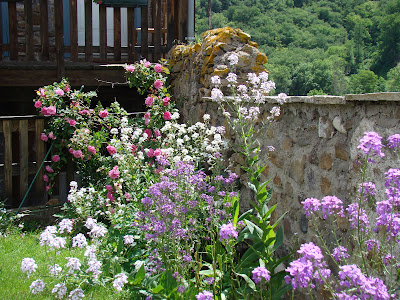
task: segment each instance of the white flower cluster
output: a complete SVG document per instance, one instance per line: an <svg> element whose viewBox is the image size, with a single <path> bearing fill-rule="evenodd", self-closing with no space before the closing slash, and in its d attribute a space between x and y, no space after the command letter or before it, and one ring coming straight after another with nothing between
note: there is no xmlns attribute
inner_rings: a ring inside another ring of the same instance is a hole
<svg viewBox="0 0 400 300"><path fill-rule="evenodd" d="M60 237L56 235L57 231L57 227L55 226L47 226L45 230L41 233L40 238L40 245L43 246L45 245L50 247L52 249L56 249L65 248L66 243L66 239L64 237Z"/></svg>
<svg viewBox="0 0 400 300"><path fill-rule="evenodd" d="M30 275L34 272L35 272L38 266L37 265L35 262L35 260L31 258L24 258L21 263L21 270L24 274L26 271L28 279Z"/></svg>
<svg viewBox="0 0 400 300"><path fill-rule="evenodd" d="M121 291L124 285L124 284L128 283L127 278L128 278L126 274L122 273L118 273L120 274L115 275L113 283L113 287L116 288L117 291Z"/></svg>

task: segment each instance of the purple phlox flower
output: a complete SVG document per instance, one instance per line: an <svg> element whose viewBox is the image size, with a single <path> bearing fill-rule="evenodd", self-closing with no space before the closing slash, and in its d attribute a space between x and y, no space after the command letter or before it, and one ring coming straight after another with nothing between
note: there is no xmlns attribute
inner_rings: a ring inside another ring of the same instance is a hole
<svg viewBox="0 0 400 300"><path fill-rule="evenodd" d="M315 283L319 283L321 284L329 277L331 273L330 269L326 268L327 266L326 262L321 260L324 258L321 249L312 242L306 244L302 244L300 248L301 249L296 252L302 255L300 258L296 260L291 262L288 268L286 268L286 272L290 274L285 277L286 282L291 284L294 289L301 288L305 288L309 286L312 288L315 288Z"/></svg>
<svg viewBox="0 0 400 300"><path fill-rule="evenodd" d="M368 155L373 157L374 156L384 157L385 155L382 151L383 145L381 141L382 138L375 132L366 132L365 131L364 136L360 141L360 145L356 148L364 152L364 154ZM376 162L369 158L368 161L372 163Z"/></svg>
<svg viewBox="0 0 400 300"><path fill-rule="evenodd" d="M343 203L340 199L335 196L324 196L326 197L322 198L321 203L323 218L326 219L328 215L336 214L344 218Z"/></svg>
<svg viewBox="0 0 400 300"><path fill-rule="evenodd" d="M315 198L308 198L301 202L302 206L303 204L303 209L305 210L305 214L307 217L314 212L318 211L320 208L321 204L319 200Z"/></svg>
<svg viewBox="0 0 400 300"><path fill-rule="evenodd" d="M232 238L237 239L238 235L238 233L232 223L227 223L229 224L223 224L220 229L220 241L227 240L232 237Z"/></svg>
<svg viewBox="0 0 400 300"><path fill-rule="evenodd" d="M67 233L71 233L73 229L73 221L70 219L63 219L59 224L59 232L62 233L65 231Z"/></svg>
<svg viewBox="0 0 400 300"><path fill-rule="evenodd" d="M213 298L213 293L208 291L203 291L196 295L196 299L199 300L213 300L214 296Z"/></svg>
<svg viewBox="0 0 400 300"><path fill-rule="evenodd" d="M367 248L367 251L372 251L379 252L380 250L380 242L377 240L373 239L370 239L366 241L365 240L365 244Z"/></svg>
<svg viewBox="0 0 400 300"><path fill-rule="evenodd" d="M215 279L214 277L207 277L203 280L207 283L205 284L212 285L214 283Z"/></svg>
<svg viewBox="0 0 400 300"><path fill-rule="evenodd" d="M183 294L185 292L186 288L185 286L179 286L177 287L177 291L179 294Z"/></svg>
<svg viewBox="0 0 400 300"><path fill-rule="evenodd" d="M342 300L357 300L360 298L355 295L349 295L345 292L343 291L339 293L334 293L333 296L335 296L335 299Z"/></svg>
<svg viewBox="0 0 400 300"><path fill-rule="evenodd" d="M386 179L385 186L388 187L392 186L397 187L399 187L400 183L400 170L391 168L385 174Z"/></svg>
<svg viewBox="0 0 400 300"><path fill-rule="evenodd" d="M127 275L123 273L118 273L120 274L115 275L113 283L113 287L116 288L117 291L121 291L124 285L124 284L128 283L128 279L127 281L128 276Z"/></svg>
<svg viewBox="0 0 400 300"><path fill-rule="evenodd" d="M383 263L387 266L395 263L396 262L395 260L395 256L391 255L392 254L387 254L386 256L382 258Z"/></svg>
<svg viewBox="0 0 400 300"><path fill-rule="evenodd" d="M385 189L385 194L387 199L392 205L398 209L400 208L400 191L399 187L389 187Z"/></svg>
<svg viewBox="0 0 400 300"><path fill-rule="evenodd" d="M261 281L263 277L268 283L271 278L269 274L271 273L264 267L257 267L252 271L253 277L252 276L253 281L257 284L261 282Z"/></svg>
<svg viewBox="0 0 400 300"><path fill-rule="evenodd" d="M366 182L359 184L358 194L359 193L363 195L365 201L366 200L368 199L368 196L375 196L376 194L376 187L374 183L370 182Z"/></svg>
<svg viewBox="0 0 400 300"><path fill-rule="evenodd" d="M359 207L358 203L352 203L345 209L348 211L350 227L352 229L359 227L361 231L368 232L369 220L365 210L363 209L359 209Z"/></svg>
<svg viewBox="0 0 400 300"><path fill-rule="evenodd" d="M349 258L350 256L347 251L348 251L345 247L341 246L334 248L332 252L332 256L335 260L335 261L339 262L340 260Z"/></svg>
<svg viewBox="0 0 400 300"><path fill-rule="evenodd" d="M389 148L393 148L400 147L400 134L396 134L389 136L388 141L388 146Z"/></svg>
<svg viewBox="0 0 400 300"><path fill-rule="evenodd" d="M45 283L40 279L33 281L30 286L30 289L33 294L37 294L43 291L45 287Z"/></svg>
<svg viewBox="0 0 400 300"><path fill-rule="evenodd" d="M87 242L86 238L82 233L78 233L74 238L73 236L72 243L72 247L84 248L85 247L88 245Z"/></svg>

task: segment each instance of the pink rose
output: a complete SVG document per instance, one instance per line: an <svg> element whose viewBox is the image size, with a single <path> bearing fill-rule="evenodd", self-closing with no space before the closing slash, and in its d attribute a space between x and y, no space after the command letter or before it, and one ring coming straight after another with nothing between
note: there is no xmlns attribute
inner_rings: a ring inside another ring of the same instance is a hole
<svg viewBox="0 0 400 300"><path fill-rule="evenodd" d="M43 181L45 182L49 182L49 177L47 175L43 175Z"/></svg>
<svg viewBox="0 0 400 300"><path fill-rule="evenodd" d="M50 106L46 108L48 109L47 110L45 115L50 115L48 116L56 115L56 107L54 106Z"/></svg>
<svg viewBox="0 0 400 300"><path fill-rule="evenodd" d="M71 147L69 150L70 155L71 154L73 154L73 150L74 151Z"/></svg>
<svg viewBox="0 0 400 300"><path fill-rule="evenodd" d="M93 146L88 146L88 151L94 155L96 154L96 148Z"/></svg>
<svg viewBox="0 0 400 300"><path fill-rule="evenodd" d="M144 133L147 134L148 139L150 139L152 137L152 133L151 129L146 129L145 128Z"/></svg>
<svg viewBox="0 0 400 300"><path fill-rule="evenodd" d="M152 105L154 101L153 97L150 97L150 96L146 98L145 102L146 106L151 106Z"/></svg>
<svg viewBox="0 0 400 300"><path fill-rule="evenodd" d="M72 153L75 158L82 158L83 156L82 151L80 150L73 150L73 151Z"/></svg>
<svg viewBox="0 0 400 300"><path fill-rule="evenodd" d="M162 71L162 65L161 64L157 64L154 66L154 70L158 73L161 73Z"/></svg>
<svg viewBox="0 0 400 300"><path fill-rule="evenodd" d="M75 126L77 122L75 120L71 119L70 119L66 122L68 122L70 126Z"/></svg>
<svg viewBox="0 0 400 300"><path fill-rule="evenodd" d="M144 116L145 119L149 119L151 114L149 113L151 112L147 112Z"/></svg>
<svg viewBox="0 0 400 300"><path fill-rule="evenodd" d="M55 90L55 93L60 96L63 96L64 95L64 91L62 89L58 88Z"/></svg>
<svg viewBox="0 0 400 300"><path fill-rule="evenodd" d="M67 94L70 90L70 87L68 86L67 85L64 89L64 90Z"/></svg>
<svg viewBox="0 0 400 300"><path fill-rule="evenodd" d="M170 97L165 97L163 100L163 105L166 106L168 105L170 101Z"/></svg>
<svg viewBox="0 0 400 300"><path fill-rule="evenodd" d="M105 189L109 192L112 192L113 191L113 187L110 185L105 185Z"/></svg>
<svg viewBox="0 0 400 300"><path fill-rule="evenodd" d="M90 112L88 110L84 109L84 110L79 111L79 114L83 115L88 114L86 115L90 115Z"/></svg>
<svg viewBox="0 0 400 300"><path fill-rule="evenodd" d="M50 188L51 187L47 185L45 189L46 189L47 193L48 192Z"/></svg>
<svg viewBox="0 0 400 300"><path fill-rule="evenodd" d="M46 165L45 168L46 171L50 173L53 173L55 171L48 165Z"/></svg>
<svg viewBox="0 0 400 300"><path fill-rule="evenodd" d="M145 119L145 122L144 122L146 126L149 125L149 119Z"/></svg>
<svg viewBox="0 0 400 300"><path fill-rule="evenodd" d="M125 192L125 197L126 199L130 199L133 197L127 192Z"/></svg>
<svg viewBox="0 0 400 300"><path fill-rule="evenodd" d="M36 102L35 100L34 107L36 108L40 108L42 106L42 102L38 100Z"/></svg>
<svg viewBox="0 0 400 300"><path fill-rule="evenodd" d="M172 116L170 112L169 111L165 111L167 112L164 112L163 117L164 120L171 120L171 116Z"/></svg>
<svg viewBox="0 0 400 300"><path fill-rule="evenodd" d="M157 137L160 137L161 135L160 130L159 129L155 129L154 131L154 135Z"/></svg>
<svg viewBox="0 0 400 300"><path fill-rule="evenodd" d="M109 177L112 179L117 179L119 176L118 166L114 166L112 170L109 171Z"/></svg>
<svg viewBox="0 0 400 300"><path fill-rule="evenodd" d="M110 145L109 144L106 148L110 155L113 155L117 153L117 152L116 148Z"/></svg>
<svg viewBox="0 0 400 300"><path fill-rule="evenodd" d="M155 151L154 149L154 156L156 157L160 155L161 155L161 151L158 147Z"/></svg>
<svg viewBox="0 0 400 300"><path fill-rule="evenodd" d="M115 196L114 198L113 193L109 192L108 192L106 197L112 202L116 201L115 200Z"/></svg>
<svg viewBox="0 0 400 300"><path fill-rule="evenodd" d="M144 64L144 65L147 69L151 64L150 62L146 61Z"/></svg>
<svg viewBox="0 0 400 300"><path fill-rule="evenodd" d="M154 150L150 148L147 152L146 155L148 155L146 156L150 158L154 156Z"/></svg>
<svg viewBox="0 0 400 300"><path fill-rule="evenodd" d="M59 155L55 155L52 157L52 161L55 162L59 162L60 160L60 156Z"/></svg>
<svg viewBox="0 0 400 300"><path fill-rule="evenodd" d="M45 97L45 90L43 88L40 88L39 92L40 90L40 95L41 97Z"/></svg>
<svg viewBox="0 0 400 300"><path fill-rule="evenodd" d="M55 140L56 138L56 137L53 132L50 132L48 136L50 139Z"/></svg>
<svg viewBox="0 0 400 300"><path fill-rule="evenodd" d="M105 109L99 112L99 116L102 118L106 118L108 116L109 112L108 113L107 109Z"/></svg>
<svg viewBox="0 0 400 300"><path fill-rule="evenodd" d="M133 65L125 65L125 70L128 72L134 72L135 68Z"/></svg>
<svg viewBox="0 0 400 300"><path fill-rule="evenodd" d="M136 145L132 145L131 148L132 153L135 153L137 150L137 146Z"/></svg>
<svg viewBox="0 0 400 300"><path fill-rule="evenodd" d="M154 86L157 90L160 89L163 85L163 81L162 81L158 79L154 82Z"/></svg>
<svg viewBox="0 0 400 300"><path fill-rule="evenodd" d="M49 141L48 140L48 138L46 134L45 133L41 133L41 140L45 142Z"/></svg>

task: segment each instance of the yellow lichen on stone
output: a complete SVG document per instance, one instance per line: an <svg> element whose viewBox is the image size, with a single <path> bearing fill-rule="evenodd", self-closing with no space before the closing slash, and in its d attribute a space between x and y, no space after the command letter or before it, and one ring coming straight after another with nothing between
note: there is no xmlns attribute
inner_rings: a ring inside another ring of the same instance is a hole
<svg viewBox="0 0 400 300"><path fill-rule="evenodd" d="M216 75L221 77L222 76L229 73L229 69L227 68L223 68L225 69L215 69L212 74L212 75Z"/></svg>
<svg viewBox="0 0 400 300"><path fill-rule="evenodd" d="M256 58L256 63L260 65L262 65L266 63L267 63L268 60L266 55L264 53L260 52L259 52Z"/></svg>
<svg viewBox="0 0 400 300"><path fill-rule="evenodd" d="M258 43L250 40L249 39L248 43L250 46L254 46L252 47L258 48Z"/></svg>

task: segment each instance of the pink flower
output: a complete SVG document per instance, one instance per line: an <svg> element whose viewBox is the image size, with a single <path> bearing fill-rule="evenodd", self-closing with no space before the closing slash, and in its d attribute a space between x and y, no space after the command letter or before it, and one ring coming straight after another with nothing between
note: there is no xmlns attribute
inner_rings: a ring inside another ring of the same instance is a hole
<svg viewBox="0 0 400 300"><path fill-rule="evenodd" d="M147 134L148 139L150 139L152 137L152 133L151 129L146 129L145 128L144 133Z"/></svg>
<svg viewBox="0 0 400 300"><path fill-rule="evenodd" d="M51 116L52 115L56 115L56 107L54 106L51 106L47 107L47 115Z"/></svg>
<svg viewBox="0 0 400 300"><path fill-rule="evenodd" d="M49 182L49 177L47 175L43 175L43 181L45 182Z"/></svg>
<svg viewBox="0 0 400 300"><path fill-rule="evenodd" d="M36 108L40 108L42 106L42 102L38 100L39 101L35 101L34 106Z"/></svg>
<svg viewBox="0 0 400 300"><path fill-rule="evenodd" d="M59 155L55 155L52 157L52 161L55 162L59 162L60 160L60 156Z"/></svg>
<svg viewBox="0 0 400 300"><path fill-rule="evenodd" d="M157 137L160 137L161 135L160 130L159 129L155 129L154 131L154 135Z"/></svg>
<svg viewBox="0 0 400 300"><path fill-rule="evenodd" d="M75 158L82 158L83 155L81 150L73 150L73 151L72 153Z"/></svg>
<svg viewBox="0 0 400 300"><path fill-rule="evenodd" d="M70 87L68 86L67 85L64 89L64 90L67 94L70 90Z"/></svg>
<svg viewBox="0 0 400 300"><path fill-rule="evenodd" d="M73 154L73 151L75 151L71 148L69 148L69 153L72 154Z"/></svg>
<svg viewBox="0 0 400 300"><path fill-rule="evenodd" d="M47 185L45 189L47 190L45 191L49 191L50 187L50 186Z"/></svg>
<svg viewBox="0 0 400 300"><path fill-rule="evenodd" d="M115 196L114 198L113 193L109 192L107 194L107 198L112 202L116 201L115 200Z"/></svg>
<svg viewBox="0 0 400 300"><path fill-rule="evenodd" d="M150 97L150 96L146 98L145 102L146 106L151 106L152 105L154 101L153 97Z"/></svg>
<svg viewBox="0 0 400 300"><path fill-rule="evenodd" d="M40 95L41 97L45 97L45 90L43 88L40 88L39 92L40 90Z"/></svg>
<svg viewBox="0 0 400 300"><path fill-rule="evenodd" d="M53 140L57 139L56 138L56 137L53 132L50 132L48 136L48 138L52 139Z"/></svg>
<svg viewBox="0 0 400 300"><path fill-rule="evenodd" d="M106 118L108 116L109 112L108 113L107 109L105 109L99 112L99 116L102 118Z"/></svg>
<svg viewBox="0 0 400 300"><path fill-rule="evenodd" d="M50 173L53 173L55 171L48 165L46 165L45 168L46 171Z"/></svg>
<svg viewBox="0 0 400 300"><path fill-rule="evenodd" d="M171 120L171 116L172 116L170 112L169 111L165 111L167 112L164 112L163 117L164 120Z"/></svg>
<svg viewBox="0 0 400 300"><path fill-rule="evenodd" d="M163 86L163 82L161 80L157 79L154 83L154 87L158 90L159 89Z"/></svg>
<svg viewBox="0 0 400 300"><path fill-rule="evenodd" d="M125 195L126 199L130 199L133 197L127 192L125 192Z"/></svg>
<svg viewBox="0 0 400 300"><path fill-rule="evenodd" d="M75 126L77 122L75 120L71 119L70 119L66 122L68 122L70 126Z"/></svg>
<svg viewBox="0 0 400 300"><path fill-rule="evenodd" d="M145 122L144 122L146 126L149 125L149 119L145 119Z"/></svg>
<svg viewBox="0 0 400 300"><path fill-rule="evenodd" d="M144 65L147 69L151 64L150 62L146 61L144 64Z"/></svg>
<svg viewBox="0 0 400 300"><path fill-rule="evenodd" d="M125 70L128 72L134 72L135 68L133 65L125 65Z"/></svg>
<svg viewBox="0 0 400 300"><path fill-rule="evenodd" d="M94 155L96 154L96 148L93 146L88 146L88 151Z"/></svg>
<svg viewBox="0 0 400 300"><path fill-rule="evenodd" d="M147 152L146 155L148 155L146 156L150 158L154 156L154 150L150 148Z"/></svg>
<svg viewBox="0 0 400 300"><path fill-rule="evenodd" d="M114 166L112 170L109 171L109 177L112 179L117 179L119 176L118 166Z"/></svg>
<svg viewBox="0 0 400 300"><path fill-rule="evenodd" d="M161 64L157 64L154 66L154 70L158 73L161 73L162 71L162 65Z"/></svg>
<svg viewBox="0 0 400 300"><path fill-rule="evenodd" d="M168 105L170 101L170 97L165 97L163 100L163 105L166 106Z"/></svg>
<svg viewBox="0 0 400 300"><path fill-rule="evenodd" d="M49 141L48 140L48 138L46 134L45 133L41 133L41 140L45 142Z"/></svg>
<svg viewBox="0 0 400 300"><path fill-rule="evenodd" d="M55 90L55 93L60 96L63 96L64 95L64 91L62 89L58 88Z"/></svg>
<svg viewBox="0 0 400 300"><path fill-rule="evenodd" d="M88 114L86 115L90 115L90 112L88 110L84 109L84 110L79 111L79 114L83 115Z"/></svg>
<svg viewBox="0 0 400 300"><path fill-rule="evenodd" d="M132 153L135 153L137 150L137 146L132 144L131 149Z"/></svg>
<svg viewBox="0 0 400 300"><path fill-rule="evenodd" d="M154 156L156 157L160 155L161 155L161 151L158 147L155 151L154 149Z"/></svg>
<svg viewBox="0 0 400 300"><path fill-rule="evenodd" d="M110 185L105 185L105 189L109 192L112 192L113 191L113 187Z"/></svg>
<svg viewBox="0 0 400 300"><path fill-rule="evenodd" d="M110 155L113 155L117 153L117 152L116 148L110 145L109 144L106 148Z"/></svg>

